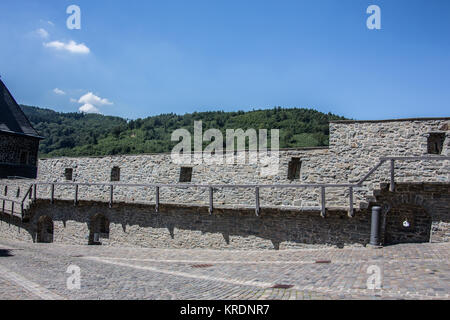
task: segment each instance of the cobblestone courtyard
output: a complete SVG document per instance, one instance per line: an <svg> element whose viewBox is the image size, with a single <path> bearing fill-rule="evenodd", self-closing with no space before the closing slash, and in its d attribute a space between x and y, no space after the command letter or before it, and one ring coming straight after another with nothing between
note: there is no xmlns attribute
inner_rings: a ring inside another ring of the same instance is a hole
<svg viewBox="0 0 450 320"><path fill-rule="evenodd" d="M0 240L0 299L450 299L450 244L412 244L392 246L381 249L352 248L336 249L312 249L277 251L236 251L121 248L94 246L73 246L54 244L35 244ZM378 290L367 290L368 268L373 265L378 266L382 273L382 288ZM81 268L81 289L67 290L67 269L71 264Z"/></svg>

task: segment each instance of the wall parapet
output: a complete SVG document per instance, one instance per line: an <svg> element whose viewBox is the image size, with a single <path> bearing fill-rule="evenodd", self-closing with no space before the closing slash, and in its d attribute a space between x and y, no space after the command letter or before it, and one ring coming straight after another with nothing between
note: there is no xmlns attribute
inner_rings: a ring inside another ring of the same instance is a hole
<svg viewBox="0 0 450 320"><path fill-rule="evenodd" d="M154 204L144 204L117 202L110 208L107 203L89 200L80 200L76 207L72 201L56 199L53 203L44 199L38 199L30 209L30 219L26 224L18 218L0 214L0 232L4 238L28 241L65 243L82 245L93 244L91 239L97 239L95 243L110 246L130 246L160 248L198 248L251 250L284 249L357 246L361 247L370 243L370 209L357 209L353 218L348 217L346 210L328 208L326 218L320 217L320 210L300 210L293 208L279 208L263 207L260 216L255 216L253 208L219 207L211 215L206 205L161 204L157 214ZM385 245L406 242L450 242L450 218L449 213L450 183L400 183L395 192L390 192L385 184L378 192L372 205L381 205L384 209L381 230ZM409 231L402 222L406 217L411 224ZM44 235L43 231L49 230L51 234ZM98 225L99 221L103 221L103 225Z"/></svg>
<svg viewBox="0 0 450 320"><path fill-rule="evenodd" d="M450 117L429 117L425 118L421 117L423 118L405 118L393 119L371 120L331 120L330 123L348 124L359 123L380 123L399 122L413 122L432 121L436 120L441 121L450 121Z"/></svg>
<svg viewBox="0 0 450 320"><path fill-rule="evenodd" d="M57 197L55 193L62 190L65 196L73 199L74 206L78 204L80 200L80 187L90 188L95 187L100 189L101 199L108 201L111 208L115 200L115 189L117 195L117 188L145 188L148 195L150 189L155 189L154 200L157 212L159 210L160 200L160 189L188 189L189 191L199 189L201 190L200 194L204 196L208 199L209 211L211 215L217 206L214 199L214 193L218 194L218 189L225 190L230 189L236 193L240 193L236 190L247 189L254 190L254 205L255 213L258 217L261 209L261 204L260 189L268 190L269 193L273 193L273 189L279 189L283 190L290 189L308 189L319 190L320 194L320 205L312 206L296 206L303 210L310 207L320 208L321 217L325 217L327 209L326 197L328 189L346 189L349 193L344 197L348 199L346 209L350 218L354 215L354 189L362 188L365 182L381 167L384 162L390 162L390 179L389 188L391 192L395 192L395 161L449 161L450 157L444 156L420 157L382 157L377 165L370 170L366 175L352 184L340 183L335 184L325 183L301 184L185 184L181 183L177 184L145 183L124 183L112 182L108 183L92 182L45 182L39 181L35 182L30 186L26 187L27 192L22 201L21 215L24 216L24 202L28 197L34 201L39 197L46 198L40 192L38 195L38 186L50 188L49 200L52 204ZM89 192L84 199L89 200L96 200ZM135 202L122 197L118 201L127 202ZM193 205L202 203L198 201L187 200ZM234 204L238 206L248 205L248 202ZM2 198L3 202L3 212L5 207L5 198ZM17 201L11 200L12 207ZM223 202L222 206L231 204ZM269 207L274 204L268 202ZM148 203L148 198L144 201ZM170 203L176 203L175 200ZM72 195L68 194L70 191ZM13 206L11 210L13 213Z"/></svg>

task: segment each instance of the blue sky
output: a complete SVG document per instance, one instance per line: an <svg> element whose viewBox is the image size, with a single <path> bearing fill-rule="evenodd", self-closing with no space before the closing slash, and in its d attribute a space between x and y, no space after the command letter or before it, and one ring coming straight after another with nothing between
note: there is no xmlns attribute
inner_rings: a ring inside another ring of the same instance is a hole
<svg viewBox="0 0 450 320"><path fill-rule="evenodd" d="M104 114L135 118L170 112L181 114L196 111L219 110L231 111L275 107L308 107L357 119L385 119L389 118L450 116L450 1L400 0L391 1L335 0L280 1L264 0L153 1L145 0L90 1L78 0L1 0L0 5L0 75L19 103L51 108L58 111L73 112L88 104ZM66 26L66 7L76 3L81 9L81 30L69 30ZM381 8L381 30L368 30L366 8L373 3Z"/></svg>

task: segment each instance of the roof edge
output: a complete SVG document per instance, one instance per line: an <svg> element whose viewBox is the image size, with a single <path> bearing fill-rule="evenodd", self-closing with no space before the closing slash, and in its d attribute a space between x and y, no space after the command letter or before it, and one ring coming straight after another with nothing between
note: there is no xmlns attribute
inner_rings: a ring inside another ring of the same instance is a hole
<svg viewBox="0 0 450 320"><path fill-rule="evenodd" d="M37 131L34 127L31 122L26 115L21 106L17 102L13 95L11 93L9 89L6 85L2 80L0 77L0 81L1 83L4 87L14 103L15 103L19 111L19 113L20 111L27 122L29 126L36 134L37 135L33 135L25 134L23 135L37 137L44 139L41 137L40 137ZM19 132L18 134L20 134Z"/></svg>
<svg viewBox="0 0 450 320"><path fill-rule="evenodd" d="M6 134L20 136L25 137L29 137L41 140L45 139L44 137L37 135L26 134L22 133L14 132L12 131L0 130L0 133L4 133Z"/></svg>

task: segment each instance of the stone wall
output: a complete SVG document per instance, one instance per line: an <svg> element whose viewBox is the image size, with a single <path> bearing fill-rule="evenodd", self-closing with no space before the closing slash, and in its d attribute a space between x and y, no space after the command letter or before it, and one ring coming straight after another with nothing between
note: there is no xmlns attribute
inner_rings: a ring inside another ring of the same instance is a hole
<svg viewBox="0 0 450 320"><path fill-rule="evenodd" d="M397 156L428 156L428 140L430 133L442 133L447 137L443 143L442 155L450 156L450 133L449 129L450 119L426 119L371 121L339 121L330 124L330 167L336 182L347 181L353 183L359 180L369 169L377 164L380 157ZM450 161L407 161L403 162L397 161L395 165L395 178L397 182L450 182ZM380 183L389 182L390 164L386 162L379 170L374 173L360 189L356 189L358 201L363 201L374 189L378 188Z"/></svg>
<svg viewBox="0 0 450 320"><path fill-rule="evenodd" d="M193 165L192 184L277 184L332 183L355 183L379 162L379 158L385 156L417 156L428 155L427 137L429 133L443 132L447 137L443 144L442 155L450 155L449 119L437 119L382 121L353 121L335 122L330 124L330 147L280 151L279 173L268 176L262 174L264 166L256 164ZM120 167L120 182L175 184L179 182L181 165L173 164L169 153L149 155L43 159L39 163L39 179L48 182L65 182L65 168L73 168L73 182L110 182L112 167ZM418 181L450 181L450 170L449 161L426 162L422 161L396 162L396 178L397 182ZM298 208L317 208L320 204L320 189L298 189L261 189L261 204ZM183 189L172 189L162 188L161 193L161 202L170 203L190 203L203 204L208 202L208 190L195 188ZM235 190L231 189L216 190L214 196L215 204L253 206L255 201L253 188ZM383 182L387 182L389 178L389 163L385 163L361 188L355 188L354 206L367 205L367 197ZM154 191L143 188L130 188L120 187L115 189L115 198L120 201L147 203L154 201ZM329 207L348 207L348 189L327 189L326 202ZM109 189L96 187L81 187L79 198L105 200L109 198ZM299 178L294 180L288 180L288 166L292 158L300 158L301 166ZM73 187L62 188L58 187L56 192L59 197L65 199L73 198ZM40 195L44 197L49 195L49 188L42 187Z"/></svg>
<svg viewBox="0 0 450 320"><path fill-rule="evenodd" d="M53 222L51 239L58 243L87 245L95 243L94 233L101 233L99 241L102 245L115 246L130 246L164 248L260 249L281 249L332 246L338 247L351 246L364 246L369 242L371 225L369 209L356 210L354 218L349 218L346 211L327 210L326 218L322 218L317 210L299 210L263 207L259 218L251 209L218 208L210 215L206 206L190 205L161 205L159 213L155 213L154 205L115 203L111 209L106 202L82 201L75 207L72 201L56 200L53 205L47 200L40 199L27 212L30 221L23 223L19 218L5 214L0 215L0 238L39 242L49 237L44 234L49 227L44 222L49 220ZM421 242L450 242L450 185L445 183L399 183L395 192L390 192L387 185L376 191L376 200L370 205L379 205L384 208L382 217L380 238L385 245L400 243ZM103 218L106 222L104 228L97 224ZM407 227L402 223L406 220L410 223Z"/></svg>
<svg viewBox="0 0 450 320"><path fill-rule="evenodd" d="M24 223L17 217L4 214L0 216L0 237L17 240L38 242L46 239L43 221L52 221L53 242L71 244L94 244L94 233L99 233L103 236L99 239L102 245L115 246L131 246L165 248L259 249L281 249L329 246L364 246L369 242L371 225L369 209L356 210L354 218L349 218L346 211L327 210L326 218L320 217L320 211L310 210L298 210L263 207L259 218L251 209L218 208L210 215L206 206L190 205L161 205L159 213L155 213L154 205L115 203L111 209L106 202L82 201L75 207L72 201L56 200L53 205L47 200L38 200L27 212L30 221ZM376 200L370 205L379 205L384 208L382 217L380 238L385 245L415 242L450 242L450 186L445 183L399 183L395 192L389 192L387 184L376 192ZM98 223L102 216L107 223L103 229ZM404 221L408 221L408 226L403 225Z"/></svg>
<svg viewBox="0 0 450 320"><path fill-rule="evenodd" d="M0 236L23 241L35 241L38 237L38 222L45 216L51 217L54 224L53 242L59 243L87 245L92 237L94 216L104 215L109 222L109 234L100 238L101 244L111 246L130 246L164 248L202 248L225 249L281 249L329 246L362 246L368 242L370 230L369 215L365 211L350 219L345 211L329 211L326 220L321 217L319 211L299 211L264 208L260 217L256 216L254 210L238 209L217 209L210 216L206 207L166 205L161 206L160 211L157 215L152 205L132 204L115 204L111 209L104 203L85 201L80 202L76 208L72 202L57 200L53 206L47 200L39 200L33 207L30 222L24 224L18 219L3 214L0 219Z"/></svg>
<svg viewBox="0 0 450 320"><path fill-rule="evenodd" d="M181 166L173 163L169 154L159 154L157 155L120 156L113 156L97 158L66 158L41 160L39 168L39 179L44 181L65 182L64 172L66 168L73 168L73 182L105 182L109 184L112 167L120 167L120 183L149 183L178 184ZM280 170L277 175L269 176L261 175L261 167L257 165L239 164L214 166L203 164L193 166L191 184L298 184L308 182L320 181L320 173L317 169L324 166L328 152L327 148L280 151ZM319 190L293 189L260 189L261 205L309 207L317 207L319 203ZM185 189L161 188L160 201L164 203L186 203L203 204L207 203L209 198L208 189L194 188ZM242 189L216 189L214 195L214 200L217 205L233 205L254 206L255 200L254 188ZM154 189L117 187L113 195L117 201L147 203L156 201ZM90 199L107 200L109 196L109 188L91 187L80 187L79 194L81 199ZM302 159L300 179L288 180L288 163L294 157ZM73 187L57 187L57 197L68 199L73 198ZM42 197L49 196L49 188L40 187ZM343 189L337 191L343 193Z"/></svg>
<svg viewBox="0 0 450 320"><path fill-rule="evenodd" d="M446 183L400 183L396 185L395 192L390 192L387 185L376 192L376 203L385 208L384 212L382 226L382 237L384 244L392 244L406 242L450 242L450 184ZM407 221L407 226L402 224Z"/></svg>
<svg viewBox="0 0 450 320"><path fill-rule="evenodd" d="M14 217L2 216L0 230L4 236L25 240L36 240L38 219L46 214L54 220L54 241L80 244L92 242L92 219L98 213L105 215L111 223L109 237L102 240L103 244L187 248L292 248L313 245L364 245L369 241L370 231L369 207L375 204L391 207L391 211L385 217L382 229L387 242L424 241L448 242L450 238L449 205L449 190L450 172L449 161L413 161L409 162L396 162L396 192L390 194L385 183L389 181L389 164L384 164L359 188L355 188L354 204L356 209L354 219L347 218L348 200L348 189L327 189L327 216L324 220L319 214L320 189L261 189L262 216L257 218L254 211L255 199L254 189L217 189L214 193L215 212L211 217L208 213L208 190L199 188L161 188L161 214L154 214L155 191L149 188L116 186L114 190L114 207L108 210L109 187L95 186L80 186L78 196L80 206L73 206L74 186L57 186L55 190L56 205L49 205L50 187L40 185L38 189L38 203L32 207L32 221L25 225ZM192 184L274 184L335 183L355 183L379 162L379 158L385 156L414 156L429 155L428 135L438 133L446 138L442 143L442 155L450 155L449 119L424 119L371 122L335 122L330 125L330 147L280 151L279 173L268 176L263 174L264 166L256 164L192 165ZM119 182L179 184L181 166L172 162L169 154L43 159L39 161L39 180L47 182L110 183L112 167L120 167ZM22 198L33 180L0 180L0 186L8 185L11 197ZM298 157L301 163L300 175L293 180L288 179L289 162ZM414 231L402 230L399 226L407 217L413 222ZM73 169L71 181L66 181L66 168Z"/></svg>

